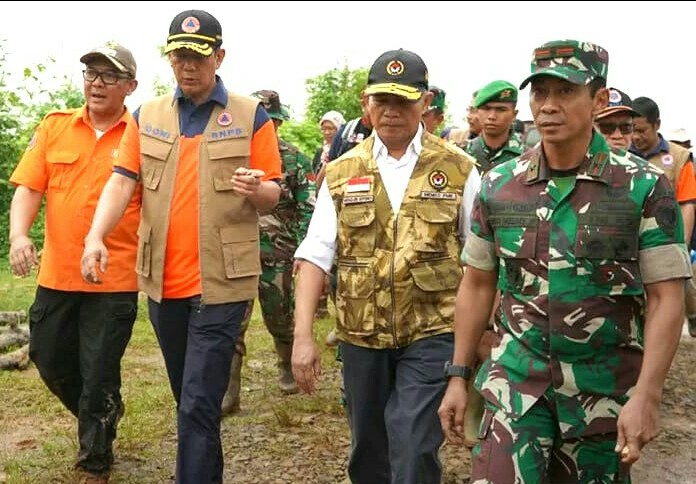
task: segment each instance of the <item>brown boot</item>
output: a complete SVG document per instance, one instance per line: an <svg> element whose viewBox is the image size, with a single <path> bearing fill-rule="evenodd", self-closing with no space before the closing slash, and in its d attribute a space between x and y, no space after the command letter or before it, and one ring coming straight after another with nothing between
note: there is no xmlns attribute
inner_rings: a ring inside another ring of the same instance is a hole
<svg viewBox="0 0 696 484"><path fill-rule="evenodd" d="M235 352L231 365L229 383L221 405L222 417L240 412L240 398L241 376L241 369L243 357L240 353Z"/></svg>
<svg viewBox="0 0 696 484"><path fill-rule="evenodd" d="M287 394L295 394L299 392L299 388L294 379L291 366L292 344L282 343L276 342L276 350L278 355L279 379L279 387L282 393Z"/></svg>

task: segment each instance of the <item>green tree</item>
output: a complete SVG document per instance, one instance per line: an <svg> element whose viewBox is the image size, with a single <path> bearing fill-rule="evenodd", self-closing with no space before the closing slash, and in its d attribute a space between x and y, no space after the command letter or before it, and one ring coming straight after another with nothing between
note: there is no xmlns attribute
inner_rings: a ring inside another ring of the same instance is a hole
<svg viewBox="0 0 696 484"><path fill-rule="evenodd" d="M368 69L362 68L352 70L345 66L341 69L335 68L305 81L306 90L308 97L304 118L302 122L289 121L283 124L279 131L282 138L298 146L310 158L321 145L322 139L318 123L325 112L333 110L341 112L347 120L361 116L362 112L360 102L361 93L366 84Z"/></svg>
<svg viewBox="0 0 696 484"><path fill-rule="evenodd" d="M40 64L32 68L25 68L20 86L14 91L8 87L9 74L6 70L6 57L3 45L0 41L0 215L0 258L6 258L9 250L9 209L14 190L9 182L9 178L38 124L48 112L53 110L78 107L84 103L84 98L80 89L71 82L67 76L60 78L53 75L49 66L53 68L55 61L50 58L48 64ZM32 228L31 236L39 248L43 239L43 209ZM48 88L57 84L57 88Z"/></svg>

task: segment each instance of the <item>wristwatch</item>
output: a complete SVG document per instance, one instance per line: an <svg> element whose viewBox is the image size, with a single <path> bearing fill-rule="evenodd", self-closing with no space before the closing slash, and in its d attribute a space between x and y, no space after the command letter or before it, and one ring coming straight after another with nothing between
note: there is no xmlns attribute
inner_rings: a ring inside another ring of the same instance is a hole
<svg viewBox="0 0 696 484"><path fill-rule="evenodd" d="M445 378L448 379L453 376L462 378L465 380L470 380L473 374L472 368L465 366L452 365L450 361L445 362L444 371Z"/></svg>

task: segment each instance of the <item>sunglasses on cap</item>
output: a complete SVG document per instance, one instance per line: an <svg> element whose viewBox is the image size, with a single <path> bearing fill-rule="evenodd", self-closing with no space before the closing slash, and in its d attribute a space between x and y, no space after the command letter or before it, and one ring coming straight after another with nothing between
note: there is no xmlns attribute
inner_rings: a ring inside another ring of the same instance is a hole
<svg viewBox="0 0 696 484"><path fill-rule="evenodd" d="M620 123L604 122L598 122L597 125L599 130L603 135L607 136L613 134L617 128L623 136L625 135L633 133L633 123L631 122Z"/></svg>

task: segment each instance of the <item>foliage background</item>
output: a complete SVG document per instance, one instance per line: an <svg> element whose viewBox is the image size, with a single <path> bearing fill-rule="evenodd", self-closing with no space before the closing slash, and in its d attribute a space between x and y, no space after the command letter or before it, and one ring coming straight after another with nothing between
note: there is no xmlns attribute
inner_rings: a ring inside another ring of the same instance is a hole
<svg viewBox="0 0 696 484"><path fill-rule="evenodd" d="M11 175L38 124L49 111L80 107L84 102L82 87L72 83L67 75L56 72L55 62L50 58L44 63L25 68L20 74L21 82L11 83L22 87L14 91L9 88L9 81L14 75L6 70L7 60L4 42L0 42L0 259L6 259L9 251L9 214L11 201L14 190L9 181ZM279 136L298 147L311 158L321 145L321 135L318 123L325 112L335 110L341 112L347 121L361 115L360 94L366 82L367 68L351 70L347 66L340 69L336 68L305 81L308 97L307 106L300 111L293 109L296 121L292 120L282 124ZM30 235L39 250L43 244L44 218L42 209L32 227ZM152 96L172 91L173 83L157 78L151 87Z"/></svg>

